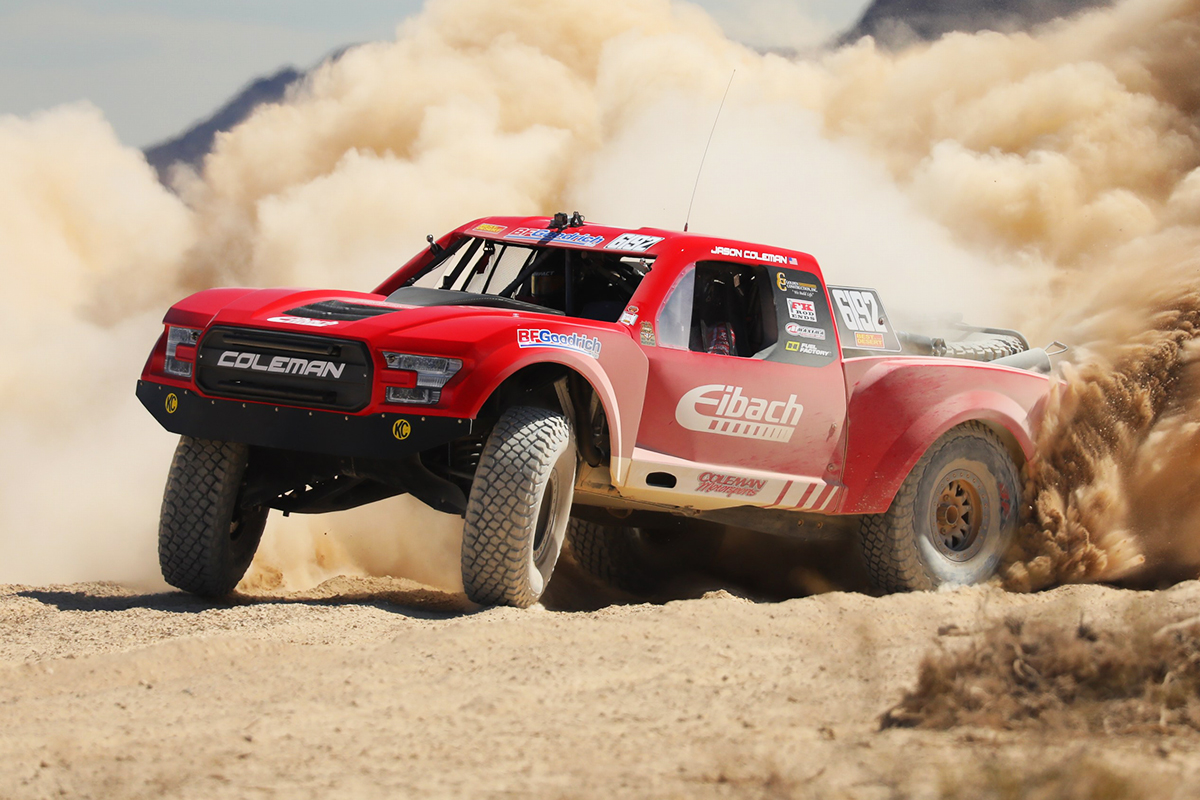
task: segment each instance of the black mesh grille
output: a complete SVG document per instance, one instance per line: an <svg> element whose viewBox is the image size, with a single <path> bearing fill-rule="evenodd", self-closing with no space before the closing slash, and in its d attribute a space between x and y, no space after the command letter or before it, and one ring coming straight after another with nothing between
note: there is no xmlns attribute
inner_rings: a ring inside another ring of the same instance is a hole
<svg viewBox="0 0 1200 800"><path fill-rule="evenodd" d="M289 315L315 319L343 321L355 321L393 313L401 309L383 307L365 304L357 304L334 300L315 303L289 311Z"/></svg>
<svg viewBox="0 0 1200 800"><path fill-rule="evenodd" d="M316 336L247 329L218 327L209 331L200 342L197 360L197 384L204 391L215 396L348 411L358 411L370 402L372 369L369 353L364 343Z"/></svg>

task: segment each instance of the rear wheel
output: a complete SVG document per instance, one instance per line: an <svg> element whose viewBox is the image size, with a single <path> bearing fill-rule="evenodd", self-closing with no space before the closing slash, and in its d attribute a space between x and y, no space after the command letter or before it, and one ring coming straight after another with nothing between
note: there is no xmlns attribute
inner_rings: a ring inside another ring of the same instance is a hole
<svg viewBox="0 0 1200 800"><path fill-rule="evenodd" d="M159 535L159 560L164 579L172 586L203 597L219 597L230 594L245 573L256 551L269 511L266 507L242 507L240 500L249 458L249 446L241 444L182 436L174 454L161 508Z"/></svg>
<svg viewBox="0 0 1200 800"><path fill-rule="evenodd" d="M1007 449L990 430L980 423L968 423L951 430L932 445L909 474L886 514L863 516L860 531L865 565L875 587L885 591L932 589L942 585L966 585L984 582L994 576L1016 532L1020 502L1019 472Z"/></svg>
<svg viewBox="0 0 1200 800"><path fill-rule="evenodd" d="M486 444L472 484L464 525L462 555L462 574L466 594L474 603L526 607L535 604L544 592L559 555L570 514L576 466L575 450L568 420L558 412L532 407L513 407L502 414Z"/></svg>
<svg viewBox="0 0 1200 800"><path fill-rule="evenodd" d="M572 558L584 572L604 585L635 595L644 595L652 589L653 582L645 545L642 541L642 534L637 528L604 525L572 517L567 529L566 544Z"/></svg>

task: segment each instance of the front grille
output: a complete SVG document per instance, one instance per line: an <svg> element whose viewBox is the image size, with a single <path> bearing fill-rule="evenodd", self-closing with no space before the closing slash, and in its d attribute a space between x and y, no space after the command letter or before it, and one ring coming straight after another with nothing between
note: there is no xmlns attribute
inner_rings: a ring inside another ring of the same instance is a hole
<svg viewBox="0 0 1200 800"><path fill-rule="evenodd" d="M315 319L345 321L355 321L393 313L402 309L384 307L366 304L357 304L334 300L329 300L290 310L288 314L295 316Z"/></svg>
<svg viewBox="0 0 1200 800"><path fill-rule="evenodd" d="M365 407L371 399L372 370L369 352L364 343L318 336L249 329L216 327L210 330L200 342L197 357L197 385L208 394L222 397L355 412Z"/></svg>

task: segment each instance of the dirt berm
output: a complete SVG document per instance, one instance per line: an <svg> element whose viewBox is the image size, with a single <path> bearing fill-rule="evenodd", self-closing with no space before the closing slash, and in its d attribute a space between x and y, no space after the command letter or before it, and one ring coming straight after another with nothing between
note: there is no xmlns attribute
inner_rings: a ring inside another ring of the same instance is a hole
<svg viewBox="0 0 1200 800"><path fill-rule="evenodd" d="M1200 735L1189 721L1196 708L1195 662L1173 665L1174 677L1157 673L1160 662L1109 678L1099 696L1077 688L1089 681L1079 646L1113 647L1169 639L1186 662L1200 635L1187 621L1200 612L1200 582L1188 582L1155 594L1081 585L1021 596L989 588L883 597L834 592L776 603L754 603L722 591L660 605L611 606L590 612L472 608L464 599L399 580L338 578L302 595L241 596L229 604L208 604L180 594L141 594L110 584L0 587L0 798L484 797L1147 798L1200 797ZM1070 649L1064 666L1047 657L1051 647Z"/></svg>

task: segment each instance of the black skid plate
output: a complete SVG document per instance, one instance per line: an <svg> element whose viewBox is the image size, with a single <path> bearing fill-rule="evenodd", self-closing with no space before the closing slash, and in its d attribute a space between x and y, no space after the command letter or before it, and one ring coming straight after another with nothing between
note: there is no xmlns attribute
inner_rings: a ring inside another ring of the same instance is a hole
<svg viewBox="0 0 1200 800"><path fill-rule="evenodd" d="M199 438L238 442L259 446L348 457L403 458L471 434L473 420L459 418L383 413L358 415L242 401L208 398L191 391L147 381L138 381L137 397L163 427L174 433Z"/></svg>

